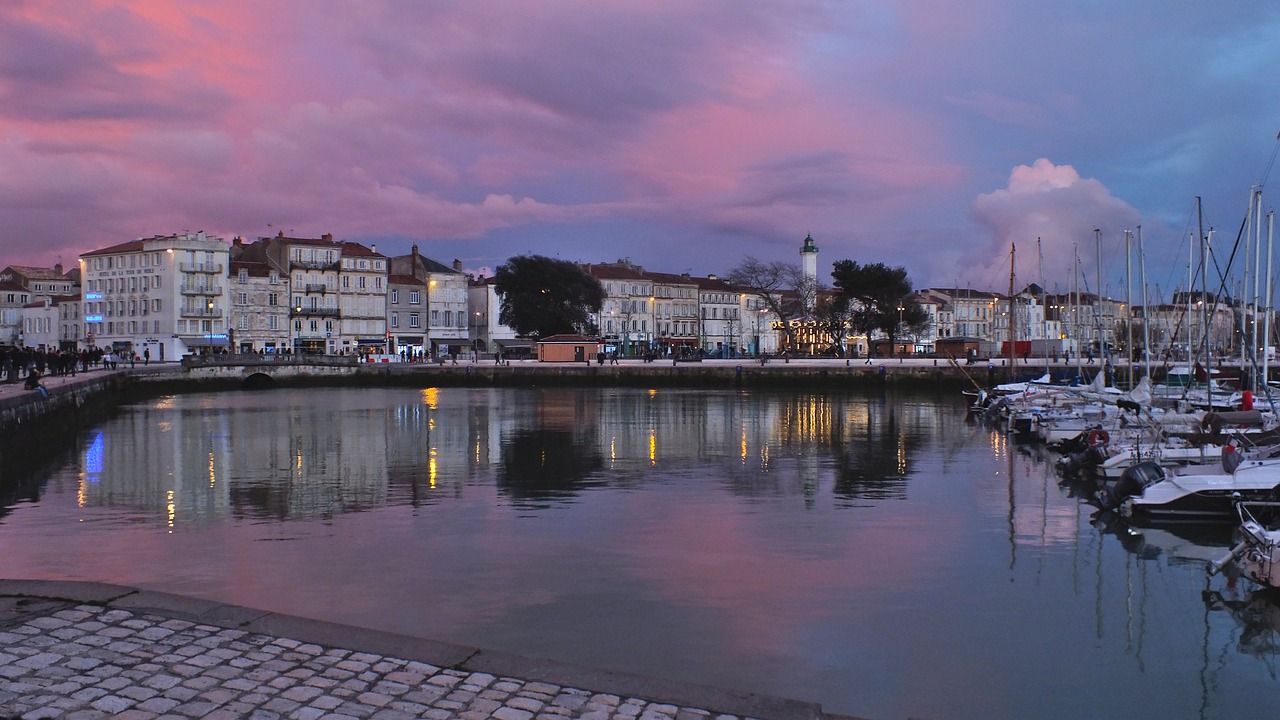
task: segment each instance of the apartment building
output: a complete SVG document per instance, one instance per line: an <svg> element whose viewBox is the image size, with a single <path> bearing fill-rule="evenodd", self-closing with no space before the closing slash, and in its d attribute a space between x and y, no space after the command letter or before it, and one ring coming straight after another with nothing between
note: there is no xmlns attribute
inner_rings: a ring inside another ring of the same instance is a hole
<svg viewBox="0 0 1280 720"><path fill-rule="evenodd" d="M470 328L471 320L468 308L468 276L462 272L461 261L454 260L452 268L420 254L418 246L414 243L410 254L390 258L391 273L398 276L407 276L426 282L426 327L424 345L430 355L434 357L466 353L470 351Z"/></svg>
<svg viewBox="0 0 1280 720"><path fill-rule="evenodd" d="M238 237L233 239L230 255L228 283L230 315L229 344L236 352L280 353L289 349L290 325L290 283L287 269L276 265L267 254L265 242L246 244Z"/></svg>
<svg viewBox="0 0 1280 720"><path fill-rule="evenodd" d="M188 353L228 348L226 279L230 246L224 239L201 232L143 238L82 254L80 260L86 344L107 347L121 354L148 352L153 360L177 359Z"/></svg>

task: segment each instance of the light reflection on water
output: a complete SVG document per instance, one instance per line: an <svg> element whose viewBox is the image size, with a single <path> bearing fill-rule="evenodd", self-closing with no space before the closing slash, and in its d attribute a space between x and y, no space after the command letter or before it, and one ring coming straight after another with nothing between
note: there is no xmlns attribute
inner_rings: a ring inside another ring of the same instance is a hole
<svg viewBox="0 0 1280 720"><path fill-rule="evenodd" d="M1220 554L1229 537L1096 522L1052 473L1044 456L966 422L955 398L632 390L335 389L168 397L134 405L87 434L70 462L50 473L39 496L8 504L0 520L0 575L117 582L530 655L822 702L827 710L877 718L1105 717L1217 717L1273 709L1280 696L1275 677L1275 607L1237 586L1205 605L1203 559Z"/></svg>

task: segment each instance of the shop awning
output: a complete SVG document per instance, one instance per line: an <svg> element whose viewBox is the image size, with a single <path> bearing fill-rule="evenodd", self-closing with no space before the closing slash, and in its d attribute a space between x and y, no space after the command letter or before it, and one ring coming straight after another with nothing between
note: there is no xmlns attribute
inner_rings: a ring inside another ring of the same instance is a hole
<svg viewBox="0 0 1280 720"><path fill-rule="evenodd" d="M188 347L225 347L229 346L229 341L225 336L221 337L215 336L211 338L207 336L201 337L183 338L184 344Z"/></svg>
<svg viewBox="0 0 1280 720"><path fill-rule="evenodd" d="M369 339L363 338L357 338L357 345L362 346L385 346L387 340L380 338Z"/></svg>
<svg viewBox="0 0 1280 720"><path fill-rule="evenodd" d="M532 348L533 344L533 341L528 339L494 339L492 342L496 345L505 348Z"/></svg>
<svg viewBox="0 0 1280 720"><path fill-rule="evenodd" d="M396 343L403 344L420 345L423 341L423 336L413 335L400 335L395 337Z"/></svg>

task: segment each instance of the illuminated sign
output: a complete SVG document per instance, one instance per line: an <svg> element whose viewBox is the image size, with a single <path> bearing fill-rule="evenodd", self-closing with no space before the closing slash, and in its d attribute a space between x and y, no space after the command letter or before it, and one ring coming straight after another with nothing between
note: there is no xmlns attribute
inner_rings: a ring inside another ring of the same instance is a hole
<svg viewBox="0 0 1280 720"><path fill-rule="evenodd" d="M90 323L103 323L103 315L86 315L85 318L85 322Z"/></svg>
<svg viewBox="0 0 1280 720"><path fill-rule="evenodd" d="M101 293L93 292L85 295L85 300L101 300L103 296Z"/></svg>

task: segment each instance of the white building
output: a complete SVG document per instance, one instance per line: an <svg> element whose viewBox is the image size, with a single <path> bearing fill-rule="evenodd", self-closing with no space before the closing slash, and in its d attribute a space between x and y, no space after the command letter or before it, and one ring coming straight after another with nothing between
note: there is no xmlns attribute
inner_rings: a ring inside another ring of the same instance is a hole
<svg viewBox="0 0 1280 720"><path fill-rule="evenodd" d="M267 255L265 241L245 244L238 237L233 240L230 256L228 286L230 309L230 328L228 332L230 343L235 352L280 353L289 347L290 327L290 287L287 269L277 266Z"/></svg>
<svg viewBox="0 0 1280 720"><path fill-rule="evenodd" d="M496 291L496 280L492 278L476 278L469 284L469 309L473 318L471 338L473 345L479 353L496 353L500 352L509 357L531 356L533 348L532 343L529 339L519 338L513 328L499 322L501 305L500 299Z"/></svg>
<svg viewBox="0 0 1280 720"><path fill-rule="evenodd" d="M600 313L594 319L604 340L605 352L617 352L620 356L631 357L642 355L655 349L655 343L654 284L642 268L625 259L614 263L584 265L584 270L600 282L606 293Z"/></svg>
<svg viewBox="0 0 1280 720"><path fill-rule="evenodd" d="M455 260L452 268L421 255L416 244L412 248L411 254L390 258L390 272L395 275L415 278L426 282L427 319L425 345L435 357L448 354L462 354L470 351L470 331L471 319L468 307L468 276L461 271L461 261Z"/></svg>
<svg viewBox="0 0 1280 720"><path fill-rule="evenodd" d="M701 348L708 353L716 354L722 357L734 357L741 349L742 303L738 292L724 281L712 275L705 278L697 279L699 298L698 297Z"/></svg>
<svg viewBox="0 0 1280 720"><path fill-rule="evenodd" d="M360 348L380 350L385 347L388 259L375 250L356 243L335 241L330 233L317 238L288 238L282 233L266 240L266 255L275 266L289 272L291 345L295 352L318 354L356 353Z"/></svg>
<svg viewBox="0 0 1280 720"><path fill-rule="evenodd" d="M230 247L225 240L202 232L145 238L93 251L80 256L86 344L107 347L122 353L149 353L152 360L176 360L189 353L227 347L228 303L225 289Z"/></svg>

